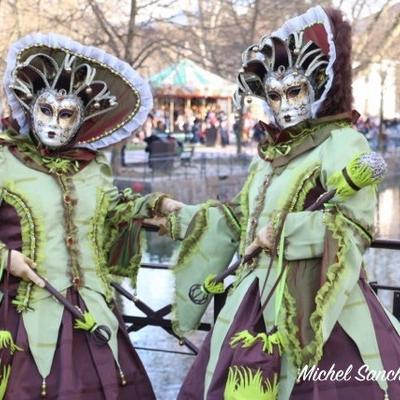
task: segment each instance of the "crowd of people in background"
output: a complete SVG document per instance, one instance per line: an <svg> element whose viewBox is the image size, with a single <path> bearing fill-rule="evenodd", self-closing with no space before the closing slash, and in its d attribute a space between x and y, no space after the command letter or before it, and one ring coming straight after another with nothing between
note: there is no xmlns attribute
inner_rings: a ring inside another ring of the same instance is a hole
<svg viewBox="0 0 400 400"><path fill-rule="evenodd" d="M241 144L246 146L252 143L258 143L264 141L265 133L259 124L257 119L253 117L250 111L243 112L242 121L233 113L229 115L216 104L212 104L206 107L194 107L174 111L174 125L170 128L170 115L166 108L153 109L141 131L137 132L135 137L136 141L149 143L155 140L173 140L171 134L183 134L178 141L178 151L183 141L195 144L199 143L208 146L220 145L223 147L227 145L236 143L241 131ZM364 116L359 118L356 124L356 129L363 133L374 150L379 150L384 152L396 147L400 147L400 119L384 119L381 127L379 117Z"/></svg>
<svg viewBox="0 0 400 400"><path fill-rule="evenodd" d="M174 123L171 130L169 112L164 109L155 109L150 113L148 118L142 129L136 133L135 140L148 142L158 138L170 138L172 134L183 134L184 140L194 144L199 143L209 146L221 145L223 147L235 143L239 136L240 126L239 118L233 114L228 114L217 105L212 105L204 109L200 109L195 107L181 111L174 111ZM245 112L242 117L241 142L244 145L248 145L253 141L258 142L262 141L264 137L264 133L257 124L258 120L255 119L250 112Z"/></svg>
<svg viewBox="0 0 400 400"><path fill-rule="evenodd" d="M381 125L378 117L368 117L361 117L357 122L357 130L364 134L373 150L377 150L384 152L395 148L400 147L400 119L396 118L392 119L384 119Z"/></svg>

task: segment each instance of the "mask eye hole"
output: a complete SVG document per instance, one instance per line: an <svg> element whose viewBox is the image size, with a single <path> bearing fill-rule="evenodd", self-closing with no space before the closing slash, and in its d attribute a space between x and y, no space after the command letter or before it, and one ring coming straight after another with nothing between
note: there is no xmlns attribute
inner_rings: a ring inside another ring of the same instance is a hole
<svg viewBox="0 0 400 400"><path fill-rule="evenodd" d="M39 108L42 113L47 116L50 117L54 114L53 113L52 109L50 105L44 103L39 105Z"/></svg>
<svg viewBox="0 0 400 400"><path fill-rule="evenodd" d="M70 118L74 115L74 111L72 110L66 109L62 109L59 113L59 117L62 119L68 119Z"/></svg>
<svg viewBox="0 0 400 400"><path fill-rule="evenodd" d="M281 98L280 94L274 91L269 91L267 95L268 95L268 99L272 101L276 102L281 100Z"/></svg>
<svg viewBox="0 0 400 400"><path fill-rule="evenodd" d="M300 94L301 90L301 86L294 86L296 87L292 87L287 90L287 97L290 98L294 98L298 96Z"/></svg>

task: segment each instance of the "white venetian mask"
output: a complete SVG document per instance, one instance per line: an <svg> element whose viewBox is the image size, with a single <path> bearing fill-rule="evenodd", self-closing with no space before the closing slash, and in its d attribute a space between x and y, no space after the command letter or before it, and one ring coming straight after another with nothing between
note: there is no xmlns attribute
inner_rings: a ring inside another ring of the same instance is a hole
<svg viewBox="0 0 400 400"><path fill-rule="evenodd" d="M38 95L32 106L31 112L32 118L32 124L34 133L38 139L45 147L52 148L59 148L67 145L72 141L84 119L84 114L82 102L76 95L68 95L64 89L58 91L54 90L46 90Z"/></svg>
<svg viewBox="0 0 400 400"><path fill-rule="evenodd" d="M298 71L289 70L285 71L284 67L280 67L277 72L269 73L265 81L265 85L266 99L275 117L276 122L281 129L288 128L308 119L312 117L311 110L311 106L315 99L314 91L309 81L305 75Z"/></svg>

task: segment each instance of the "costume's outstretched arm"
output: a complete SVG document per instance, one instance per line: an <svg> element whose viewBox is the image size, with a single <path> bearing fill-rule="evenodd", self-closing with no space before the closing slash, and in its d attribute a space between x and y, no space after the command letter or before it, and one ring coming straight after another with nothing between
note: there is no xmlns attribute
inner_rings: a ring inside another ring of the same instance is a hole
<svg viewBox="0 0 400 400"><path fill-rule="evenodd" d="M136 279L142 256L142 233L143 221L154 217L160 214L160 206L166 195L162 193L152 193L142 196L129 189L119 192L116 188L108 194L109 201L104 218L105 233L102 235L104 242L99 248L104 248L106 261L112 274L131 278L131 285L136 288Z"/></svg>

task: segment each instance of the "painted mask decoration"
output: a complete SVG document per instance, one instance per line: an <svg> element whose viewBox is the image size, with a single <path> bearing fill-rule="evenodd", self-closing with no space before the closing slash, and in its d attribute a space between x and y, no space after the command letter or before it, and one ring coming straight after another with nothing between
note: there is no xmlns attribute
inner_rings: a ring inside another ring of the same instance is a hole
<svg viewBox="0 0 400 400"><path fill-rule="evenodd" d="M241 99L246 96L254 96L264 100L266 116L269 123L283 129L289 128L309 119L317 118L319 109L326 99L334 78L333 67L336 57L336 50L329 18L321 6L311 8L305 13L286 22L281 28L269 35L262 37L260 41L248 47L242 55L242 67L239 71L237 79L238 87L234 96L234 103L241 108Z"/></svg>
<svg viewBox="0 0 400 400"><path fill-rule="evenodd" d="M266 100L275 118L277 125L282 129L288 128L308 119L312 117L311 110L311 105L315 99L315 94L312 86L305 75L297 71L286 71L282 65L275 74L275 72L268 74L265 83L265 90Z"/></svg>
<svg viewBox="0 0 400 400"><path fill-rule="evenodd" d="M58 91L50 89L47 89L39 93L32 105L31 115L33 132L42 145L46 147L55 149L68 145L74 138L79 128L84 120L84 110L82 101L77 95L69 94L63 89Z"/></svg>

